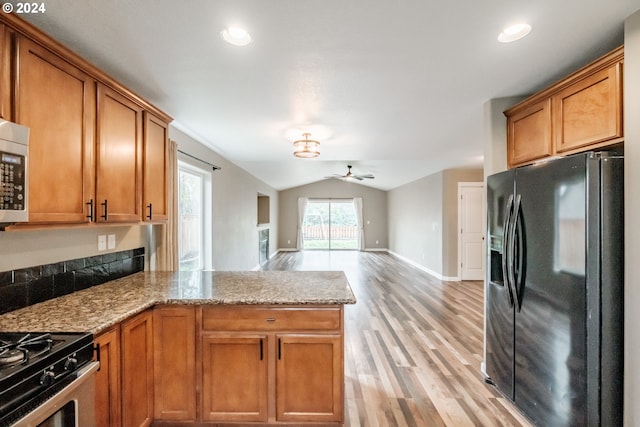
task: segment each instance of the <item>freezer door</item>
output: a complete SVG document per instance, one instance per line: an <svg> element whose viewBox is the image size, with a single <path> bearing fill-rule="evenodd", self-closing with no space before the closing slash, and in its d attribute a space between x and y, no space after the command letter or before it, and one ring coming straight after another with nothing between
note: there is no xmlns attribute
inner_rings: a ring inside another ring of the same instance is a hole
<svg viewBox="0 0 640 427"><path fill-rule="evenodd" d="M487 177L487 230L488 234L487 261L487 275L485 283L485 326L486 334L485 365L486 373L499 390L506 396L513 400L513 390L514 380L513 371L514 355L513 351L514 341L514 320L513 301L507 281L505 247L509 244L505 240L508 229L507 223L512 211L515 172L512 170Z"/></svg>
<svg viewBox="0 0 640 427"><path fill-rule="evenodd" d="M515 402L536 424L548 426L584 426L586 422L586 270L586 156L579 155L518 169L516 173L516 195L521 197L515 237L516 293L515 336Z"/></svg>

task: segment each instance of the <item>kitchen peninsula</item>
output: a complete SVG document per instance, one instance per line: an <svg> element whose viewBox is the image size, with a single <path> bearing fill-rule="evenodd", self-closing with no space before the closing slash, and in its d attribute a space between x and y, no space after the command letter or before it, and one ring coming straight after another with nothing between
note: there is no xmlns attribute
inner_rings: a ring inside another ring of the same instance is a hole
<svg viewBox="0 0 640 427"><path fill-rule="evenodd" d="M98 425L148 425L234 422L283 423L342 423L344 408L344 304L354 304L356 300L343 272L325 271L213 272L142 272L12 312L0 316L0 331L92 332L100 349L101 370L96 377L96 408Z"/></svg>

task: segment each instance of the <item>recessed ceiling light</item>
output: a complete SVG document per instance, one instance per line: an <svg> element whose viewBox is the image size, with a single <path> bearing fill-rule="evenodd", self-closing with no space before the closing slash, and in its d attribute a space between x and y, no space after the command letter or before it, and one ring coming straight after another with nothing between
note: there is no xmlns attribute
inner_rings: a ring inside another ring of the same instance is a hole
<svg viewBox="0 0 640 427"><path fill-rule="evenodd" d="M235 46L245 46L249 44L252 40L251 36L245 29L238 27L226 27L221 33L222 38L227 42Z"/></svg>
<svg viewBox="0 0 640 427"><path fill-rule="evenodd" d="M529 24L522 22L510 26L506 28L500 33L497 40L503 43L507 43L515 41L520 39L526 36L531 31L531 27Z"/></svg>

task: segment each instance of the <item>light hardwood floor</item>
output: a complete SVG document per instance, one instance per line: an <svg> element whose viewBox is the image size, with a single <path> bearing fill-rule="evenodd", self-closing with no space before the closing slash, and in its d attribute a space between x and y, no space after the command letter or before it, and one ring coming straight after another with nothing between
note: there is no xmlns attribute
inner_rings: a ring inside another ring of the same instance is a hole
<svg viewBox="0 0 640 427"><path fill-rule="evenodd" d="M279 252L261 268L265 270L344 270L357 299L357 304L345 307L345 426L530 426L510 402L483 381L480 366L483 356L483 282L443 282L385 252L325 251Z"/></svg>

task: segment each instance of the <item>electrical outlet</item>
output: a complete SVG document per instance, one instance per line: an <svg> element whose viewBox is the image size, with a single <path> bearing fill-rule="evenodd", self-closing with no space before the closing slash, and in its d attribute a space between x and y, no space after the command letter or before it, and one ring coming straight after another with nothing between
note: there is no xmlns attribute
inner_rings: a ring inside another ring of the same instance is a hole
<svg viewBox="0 0 640 427"><path fill-rule="evenodd" d="M291 244L291 240L289 240L288 239L287 244Z"/></svg>
<svg viewBox="0 0 640 427"><path fill-rule="evenodd" d="M110 234L109 236L108 234L107 244L107 248L111 250L111 249L115 249L116 245L116 235L114 234Z"/></svg>
<svg viewBox="0 0 640 427"><path fill-rule="evenodd" d="M107 248L107 236L105 235L98 235L98 251L105 251Z"/></svg>

